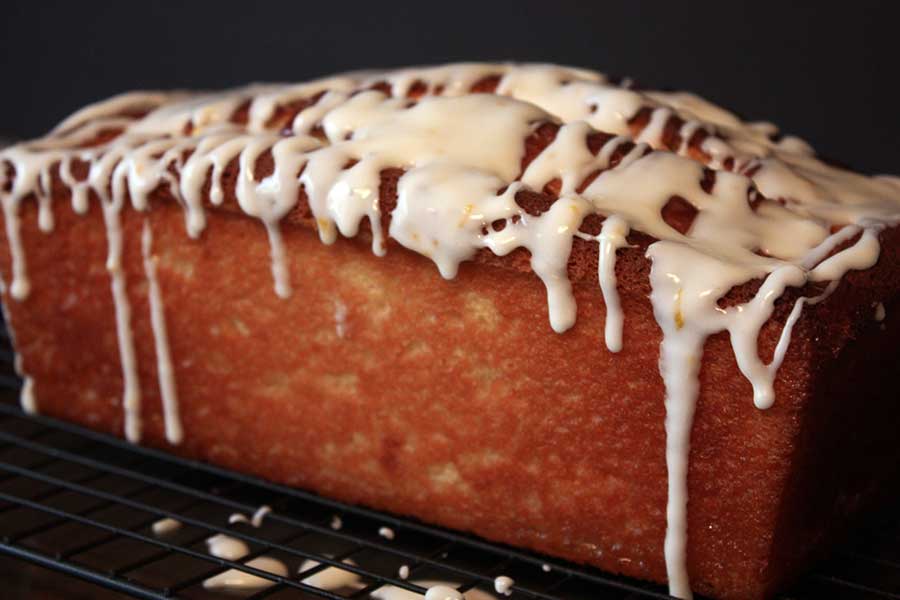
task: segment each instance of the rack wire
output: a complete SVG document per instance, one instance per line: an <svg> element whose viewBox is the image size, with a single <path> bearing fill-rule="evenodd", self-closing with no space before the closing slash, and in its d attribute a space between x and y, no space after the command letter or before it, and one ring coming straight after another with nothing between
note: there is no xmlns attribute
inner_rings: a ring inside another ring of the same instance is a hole
<svg viewBox="0 0 900 600"><path fill-rule="evenodd" d="M157 599L181 598L198 600L224 597L222 593L204 588L204 581L231 568L268 580L271 586L224 596L252 599L323 598L332 600L378 598L388 586L423 595L428 581L450 582L472 599L480 591L499 597L493 590L494 578L502 573L516 580L511 600L632 600L670 598L660 586L619 577L396 516L346 504L195 461L186 460L54 419L23 414L15 402L20 383L11 371L12 355L4 329L0 336L0 520L0 552L140 598ZM785 597L792 600L900 598L900 529L895 524L874 527L830 562L823 564ZM235 562L210 555L205 541L218 533L244 541L251 553ZM355 580L339 588L318 587L311 577L333 567ZM262 555L279 559L289 568L286 578L253 567L246 562ZM246 523L228 524L232 513L251 514L263 504L273 508L258 528ZM182 527L166 535L154 534L152 525L165 517L177 520ZM389 541L378 532L388 526L395 534ZM408 579L401 579L397 572L405 564L409 570Z"/></svg>

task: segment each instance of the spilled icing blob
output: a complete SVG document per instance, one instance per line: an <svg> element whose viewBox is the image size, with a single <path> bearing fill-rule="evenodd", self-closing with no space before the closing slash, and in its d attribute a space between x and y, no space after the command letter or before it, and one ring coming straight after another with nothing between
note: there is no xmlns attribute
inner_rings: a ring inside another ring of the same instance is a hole
<svg viewBox="0 0 900 600"><path fill-rule="evenodd" d="M206 540L209 553L214 556L228 560L235 561L240 559L249 554L249 549L245 542L239 539L223 534L216 534Z"/></svg>
<svg viewBox="0 0 900 600"><path fill-rule="evenodd" d="M236 569L230 569L202 581L205 589L242 590L262 589L275 585L275 581ZM232 561L238 561L249 554L249 549L245 542L236 538L223 534L218 534L206 539L209 553L213 556ZM287 577L288 573L287 567L279 560L265 556L255 558L245 563L247 566L282 577Z"/></svg>
<svg viewBox="0 0 900 600"><path fill-rule="evenodd" d="M203 587L207 589L222 590L254 590L267 588L275 585L276 581L235 569L230 569L203 581ZM246 566L270 573L282 577L287 577L289 571L282 561L268 557L258 557L247 562Z"/></svg>
<svg viewBox="0 0 900 600"><path fill-rule="evenodd" d="M459 584L444 581L422 580L417 580L410 582L427 589L425 596L425 600L497 600L494 596L478 589L471 589L464 594L455 589ZM422 600L422 595L399 587L387 585L374 590L370 595L377 600Z"/></svg>
<svg viewBox="0 0 900 600"><path fill-rule="evenodd" d="M364 587L362 582L360 576L355 573L331 566L303 578L302 582L317 588L326 590L353 589L360 589ZM310 559L306 559L302 564L299 570L301 575L305 572L320 566L320 562ZM356 566L356 563L350 559L344 559L342 562L349 565Z"/></svg>
<svg viewBox="0 0 900 600"><path fill-rule="evenodd" d="M496 592L503 595L508 596L512 594L512 587L515 583L513 579L507 576L497 576L494 581L494 588Z"/></svg>
<svg viewBox="0 0 900 600"><path fill-rule="evenodd" d="M465 596L455 588L443 585L433 585L427 589L425 596L425 600L464 600Z"/></svg>
<svg viewBox="0 0 900 600"><path fill-rule="evenodd" d="M394 530L385 526L383 526L378 529L378 534L382 537L389 540L393 540L395 538L395 534Z"/></svg>
<svg viewBox="0 0 900 600"><path fill-rule="evenodd" d="M172 518L167 517L154 522L151 527L152 531L155 536L162 537L170 534L180 529L182 524L178 521Z"/></svg>
<svg viewBox="0 0 900 600"><path fill-rule="evenodd" d="M58 188L69 189L73 211L84 215L93 193L100 202L107 231L109 271L121 361L126 437L140 439L140 386L122 258L122 210L151 211L150 199L161 185L184 207L186 235L196 239L207 226L206 212L233 198L240 210L259 220L266 235L274 294L291 298L290 262L279 220L305 202L323 243L356 235L367 222L375 255L386 254L386 237L433 260L442 276L454 278L460 264L486 249L501 257L521 248L530 252L530 268L546 287L550 327L560 333L574 326L577 308L567 270L574 238L597 243L599 291L606 305L605 344L611 353L622 350L625 318L617 288L615 261L633 231L649 236L651 303L663 335L659 362L666 390L667 529L664 550L672 595L691 597L686 561L688 456L703 345L710 335L728 331L739 369L753 386L753 403L762 410L774 404L774 380L804 306L823 300L848 271L869 268L879 260L881 230L900 223L900 180L893 177L866 177L825 165L796 137L773 142L775 127L744 123L732 114L691 94L625 90L595 72L549 65L461 64L395 71L355 73L296 85L257 85L214 94L148 93L122 95L79 111L44 138L0 150L0 194L11 261L7 293L15 302L27 301L30 289L20 213L22 203L37 201L39 230L51 232ZM170 440L178 438L176 391L152 249L152 233L146 225L143 243L161 390ZM757 337L786 288L831 281L824 295L796 300L769 365L758 358ZM763 284L748 302L723 309L716 302L733 288L757 279ZM381 182L387 171L397 174L395 199L381 199ZM334 319L337 337L346 335L346 310L336 303Z"/></svg>

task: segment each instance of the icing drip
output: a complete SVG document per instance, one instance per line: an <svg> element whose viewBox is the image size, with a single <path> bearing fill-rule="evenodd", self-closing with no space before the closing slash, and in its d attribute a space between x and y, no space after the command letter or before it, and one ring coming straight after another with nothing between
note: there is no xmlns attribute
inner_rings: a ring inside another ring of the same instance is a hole
<svg viewBox="0 0 900 600"><path fill-rule="evenodd" d="M388 527L382 527L378 529L378 534L382 537L389 540L393 540L395 536L394 530Z"/></svg>
<svg viewBox="0 0 900 600"><path fill-rule="evenodd" d="M25 373L21 355L13 349L13 368L15 373L20 376L23 380L22 388L20 389L19 400L22 410L28 414L38 414L37 400L34 391L34 382L33 378ZM0 309L11 342L14 348L16 347L16 336L10 320L8 310L5 302L0 300Z"/></svg>
<svg viewBox="0 0 900 600"><path fill-rule="evenodd" d="M156 272L158 259L153 255L152 247L153 239L149 221L143 223L142 240L142 250L145 274L148 282L148 292L151 320L157 359L157 370L164 417L166 438L171 444L179 444L184 436L178 411L178 398L167 333L162 295Z"/></svg>
<svg viewBox="0 0 900 600"><path fill-rule="evenodd" d="M664 548L670 594L679 598L692 598L687 570L686 552L687 548L687 479L691 429L699 388L697 376L699 372L703 338L690 331L673 333L670 328L664 328L665 334L661 346L660 367L666 387L665 407L666 411L666 461L668 476L667 527Z"/></svg>
<svg viewBox="0 0 900 600"><path fill-rule="evenodd" d="M272 269L275 293L282 298L289 298L292 292L287 265L287 261L284 249L280 231L277 224L269 221L265 221L265 225L271 247Z"/></svg>
<svg viewBox="0 0 900 600"><path fill-rule="evenodd" d="M123 405L125 420L125 435L130 442L139 442L141 434L141 425L140 404L141 396L136 356L130 320L131 316L130 303L127 296L125 277L121 267L122 235L119 210L114 203L103 202L103 213L106 224L109 250L106 266L110 275L117 330L117 335L122 368L124 388L123 395Z"/></svg>
<svg viewBox="0 0 900 600"><path fill-rule="evenodd" d="M460 64L383 72L358 72L304 84L253 86L215 94L153 93L123 95L79 111L46 137L0 151L0 192L11 259L9 295L25 301L30 288L20 229L21 202L37 200L39 229L49 232L53 226L52 190L57 183L71 190L73 211L85 214L91 192L100 197L109 243L109 262L124 383L126 436L138 440L140 395L121 256L120 213L128 198L136 210L147 210L150 197L162 186L184 207L186 234L195 239L205 230L207 203L217 208L233 195L240 210L262 222L268 239L274 292L285 299L292 294L289 259L281 235L281 220L304 201L324 243L356 235L367 221L375 255L386 253L386 237L433 260L443 277L454 278L461 264L486 249L501 257L521 248L529 251L531 269L546 286L550 327L561 333L574 326L577 311L567 268L575 236L599 243L598 282L606 307L605 344L612 353L623 349L623 317L614 264L631 231L655 238L648 248L652 310L663 332L659 362L666 389L666 458L669 475L668 525L664 547L672 594L685 598L691 596L685 558L688 454L703 346L708 336L727 330L741 373L752 383L754 404L763 410L774 403L774 378L789 348L791 332L805 305L822 301L849 270L870 268L878 259L880 230L900 223L900 178L860 176L825 165L796 137L772 142L776 128L768 124L746 124L730 113L688 93L640 92L613 85L600 73L549 65ZM168 416L177 415L164 324L151 250L151 232L145 227L145 269L149 283L161 391ZM757 353L759 333L787 288L811 283L831 282L822 296L798 299L786 321L771 362L764 365ZM717 303L731 288L761 279L760 291L743 304L722 309ZM334 315L336 336L346 336L346 306L337 300ZM396 172L396 198L382 198L383 176ZM602 226L587 233L589 217L603 216ZM540 197L547 205L531 206L522 197Z"/></svg>
<svg viewBox="0 0 900 600"><path fill-rule="evenodd" d="M12 267L12 275L9 287L9 292L13 299L20 301L26 299L30 291L30 287L20 233L19 202L12 196L3 196L2 203L6 233L9 245Z"/></svg>
<svg viewBox="0 0 900 600"><path fill-rule="evenodd" d="M622 335L624 318L617 289L615 269L616 253L619 249L628 245L626 239L629 229L628 225L620 216L612 215L605 220L598 240L600 245L598 263L598 273L599 281L606 307L605 340L608 349L612 352L620 352L623 346Z"/></svg>
<svg viewBox="0 0 900 600"><path fill-rule="evenodd" d="M20 392L20 404L23 411L29 414L38 414L37 403L34 393L34 381L32 377L26 375L23 379L23 383Z"/></svg>

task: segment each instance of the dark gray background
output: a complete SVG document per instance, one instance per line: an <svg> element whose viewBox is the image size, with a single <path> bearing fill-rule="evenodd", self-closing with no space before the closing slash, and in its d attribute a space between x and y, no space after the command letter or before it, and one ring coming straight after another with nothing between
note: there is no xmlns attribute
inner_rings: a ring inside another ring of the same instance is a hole
<svg viewBox="0 0 900 600"><path fill-rule="evenodd" d="M290 81L356 68L486 59L551 61L590 67L612 74L631 76L647 87L691 89L749 118L775 121L787 132L806 138L825 156L867 171L900 173L900 95L894 82L900 75L900 30L887 2L719 2L700 3L604 1L574 2L478 2L358 3L347 0L280 2L233 2L129 0L116 2L54 1L3 2L5 31L0 39L3 67L0 133L21 136L37 136L80 105L131 88L214 88L254 81Z"/></svg>

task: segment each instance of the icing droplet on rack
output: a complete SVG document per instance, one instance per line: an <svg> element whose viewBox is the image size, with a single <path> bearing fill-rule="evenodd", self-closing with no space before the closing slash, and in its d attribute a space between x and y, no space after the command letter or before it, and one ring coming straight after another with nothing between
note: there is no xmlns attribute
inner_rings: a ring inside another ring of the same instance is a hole
<svg viewBox="0 0 900 600"><path fill-rule="evenodd" d="M362 588L363 584L359 575L350 571L331 566L322 569L303 578L302 582L317 588L328 590L350 589L354 590ZM323 563L310 559L306 559L302 564L299 569L301 576L305 573L321 566ZM340 562L356 567L356 563L350 559L345 559Z"/></svg>
<svg viewBox="0 0 900 600"><path fill-rule="evenodd" d="M506 596L512 595L512 587L515 583L513 579L507 576L501 576L495 577L494 584L495 591Z"/></svg>
<svg viewBox="0 0 900 600"><path fill-rule="evenodd" d="M255 528L259 528L262 524L263 520L267 515L272 513L271 507L267 505L261 505L249 519L244 513L234 513L230 515L228 520L229 524L233 524L241 522L250 524Z"/></svg>
<svg viewBox="0 0 900 600"><path fill-rule="evenodd" d="M389 540L393 540L395 536L395 532L389 527L384 526L379 528L378 534L382 537Z"/></svg>
<svg viewBox="0 0 900 600"><path fill-rule="evenodd" d="M230 569L203 581L203 587L207 589L236 590L254 590L267 588L275 585L276 581L236 569ZM247 562L246 566L281 577L287 577L288 573L287 567L279 560L268 557L258 557Z"/></svg>
<svg viewBox="0 0 900 600"><path fill-rule="evenodd" d="M460 584L448 581L414 580L410 583L426 588L426 600L496 600L495 596L476 588L470 589L464 595L455 588ZM415 592L394 586L387 585L373 591L370 596L378 600L422 600L423 596Z"/></svg>
<svg viewBox="0 0 900 600"><path fill-rule="evenodd" d="M464 600L465 596L454 588L443 585L436 585L429 587L425 595L425 600Z"/></svg>
<svg viewBox="0 0 900 600"><path fill-rule="evenodd" d="M181 528L181 523L175 519L166 517L153 523L151 528L154 535L160 537L168 535L176 531Z"/></svg>
<svg viewBox="0 0 900 600"><path fill-rule="evenodd" d="M233 561L239 560L249 554L249 549L245 542L239 539L223 534L216 534L206 540L207 547L211 555Z"/></svg>

